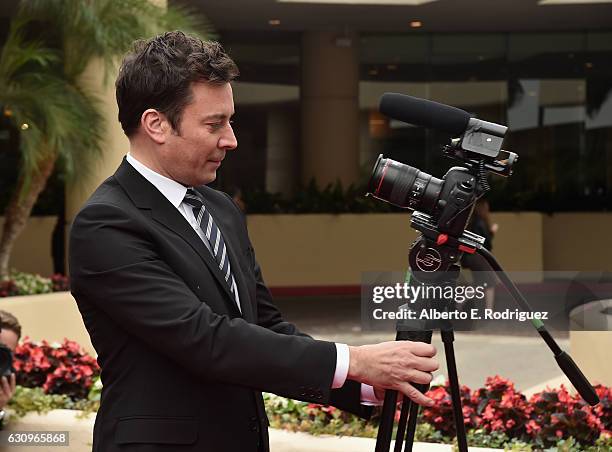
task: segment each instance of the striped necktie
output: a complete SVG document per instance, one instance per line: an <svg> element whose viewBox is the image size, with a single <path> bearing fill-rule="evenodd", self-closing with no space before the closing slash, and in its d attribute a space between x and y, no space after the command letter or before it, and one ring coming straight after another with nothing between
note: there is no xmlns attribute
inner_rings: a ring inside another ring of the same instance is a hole
<svg viewBox="0 0 612 452"><path fill-rule="evenodd" d="M183 202L192 206L193 213L198 225L203 231L209 243L211 252L215 259L233 296L235 297L233 290L234 286L233 282L234 280L232 273L225 243L221 233L203 202L202 196L191 188L188 189Z"/></svg>

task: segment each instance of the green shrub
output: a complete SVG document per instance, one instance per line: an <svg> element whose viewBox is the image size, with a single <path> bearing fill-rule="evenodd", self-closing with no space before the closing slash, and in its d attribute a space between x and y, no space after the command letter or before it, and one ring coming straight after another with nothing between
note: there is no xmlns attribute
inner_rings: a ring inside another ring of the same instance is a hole
<svg viewBox="0 0 612 452"><path fill-rule="evenodd" d="M35 412L39 414L43 414L54 409L62 409L81 410L86 414L96 412L99 407L99 401L84 399L74 401L66 395L62 394L46 394L42 388L29 388L17 386L14 394L8 405L9 409L13 410L17 417L21 417L30 412Z"/></svg>
<svg viewBox="0 0 612 452"><path fill-rule="evenodd" d="M21 386L17 386L14 394L8 405L18 416L22 416L29 412L44 413L54 409L71 409L74 404L68 396L56 394L46 394L42 388L26 388Z"/></svg>
<svg viewBox="0 0 612 452"><path fill-rule="evenodd" d="M10 272L10 279L13 280L18 292L18 295L27 295L51 293L53 289L52 279L43 277L37 274L32 274L15 271Z"/></svg>
<svg viewBox="0 0 612 452"><path fill-rule="evenodd" d="M19 296L42 294L69 290L69 279L66 275L54 274L49 279L38 274L33 274L11 270L8 280L0 281L0 298L4 297Z"/></svg>
<svg viewBox="0 0 612 452"><path fill-rule="evenodd" d="M247 214L264 214L285 213L292 214L329 213L333 214L348 213L398 212L402 210L387 203L365 196L366 190L365 186L359 186L351 185L345 189L339 181L321 188L312 179L309 184L298 189L294 195L288 197L278 193L270 193L259 190L251 190L243 192L243 199Z"/></svg>

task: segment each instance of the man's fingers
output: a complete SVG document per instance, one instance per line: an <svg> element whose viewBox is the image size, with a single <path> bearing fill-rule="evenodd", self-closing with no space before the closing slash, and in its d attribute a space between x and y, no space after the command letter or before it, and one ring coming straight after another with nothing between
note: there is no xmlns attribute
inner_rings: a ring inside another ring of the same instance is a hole
<svg viewBox="0 0 612 452"><path fill-rule="evenodd" d="M11 379L10 383L11 393L14 393L16 386L16 374L14 373L12 373L10 379Z"/></svg>
<svg viewBox="0 0 612 452"><path fill-rule="evenodd" d="M409 381L413 383L425 384L429 384L432 381L433 377L431 373L427 372L423 372L419 370L414 369L409 372L411 373L410 374Z"/></svg>
<svg viewBox="0 0 612 452"><path fill-rule="evenodd" d="M373 389L375 397L379 400L384 400L385 396L385 389L380 387L374 387Z"/></svg>
<svg viewBox="0 0 612 452"><path fill-rule="evenodd" d="M421 342L412 342L411 350L413 354L419 356L424 357L428 357L430 358L435 356L437 352L436 348L432 344Z"/></svg>
<svg viewBox="0 0 612 452"><path fill-rule="evenodd" d="M429 406L433 405L434 401L420 392L415 387L408 383L403 383L399 389L404 395L417 404L425 406Z"/></svg>
<svg viewBox="0 0 612 452"><path fill-rule="evenodd" d="M421 371L426 372L433 372L439 369L439 364L437 360L430 358L419 357L417 356L414 360L414 368Z"/></svg>
<svg viewBox="0 0 612 452"><path fill-rule="evenodd" d="M4 375L1 380L2 389L4 393L4 394L9 395L11 394L9 383L8 384L8 380Z"/></svg>

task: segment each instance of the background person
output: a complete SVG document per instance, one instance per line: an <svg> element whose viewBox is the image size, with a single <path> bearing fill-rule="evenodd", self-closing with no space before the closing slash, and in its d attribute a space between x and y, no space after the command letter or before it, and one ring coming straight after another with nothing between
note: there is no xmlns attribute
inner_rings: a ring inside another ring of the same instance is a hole
<svg viewBox="0 0 612 452"><path fill-rule="evenodd" d="M15 316L8 312L0 310L0 343L8 348L14 353L21 336L21 326ZM14 394L16 385L16 376L13 372L10 377L2 376L0 379L0 429L2 429L5 413L5 409Z"/></svg>
<svg viewBox="0 0 612 452"><path fill-rule="evenodd" d="M497 280L496 276L491 268L484 258L477 253L471 254L465 253L462 259L462 265L472 271L473 279L473 284L480 286L486 284L485 293L485 304L487 309L493 309L494 305L495 287ZM477 201L467 229L472 232L485 238L484 246L487 250L492 251L492 241L495 234L498 230L498 224L491 222L490 215L490 207L489 203L485 198L481 197Z"/></svg>

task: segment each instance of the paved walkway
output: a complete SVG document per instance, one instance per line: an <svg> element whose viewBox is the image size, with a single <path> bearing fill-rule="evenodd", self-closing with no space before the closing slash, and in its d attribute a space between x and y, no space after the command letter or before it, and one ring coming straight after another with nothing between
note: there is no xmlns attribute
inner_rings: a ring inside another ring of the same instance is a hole
<svg viewBox="0 0 612 452"><path fill-rule="evenodd" d="M349 437L340 437L325 435L319 437L303 433L294 433L281 430L270 429L270 452L370 452L374 451L376 444L376 439ZM417 452L453 452L453 445L426 443L414 443L412 451ZM470 452L487 452L502 451L500 449L469 447ZM395 441L391 442L390 451L394 450Z"/></svg>

